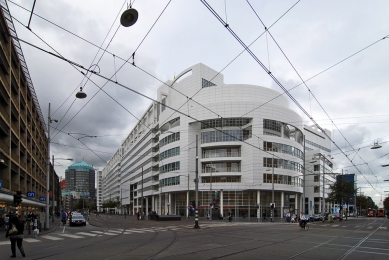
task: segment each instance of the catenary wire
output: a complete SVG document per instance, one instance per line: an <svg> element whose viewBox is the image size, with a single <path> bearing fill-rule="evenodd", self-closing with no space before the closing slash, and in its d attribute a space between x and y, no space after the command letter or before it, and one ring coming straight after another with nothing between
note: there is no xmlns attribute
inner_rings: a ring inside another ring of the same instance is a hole
<svg viewBox="0 0 389 260"><path fill-rule="evenodd" d="M239 37L223 20L211 6L204 0L200 0L205 6L219 21L230 33L247 51L250 55L260 66L273 80L287 95L297 106L304 114L310 118L317 128L323 132L333 143L336 146L338 146L324 130L318 124L313 118L301 105L278 80L264 65L249 48ZM356 167L356 168L359 172L372 187L374 189L378 192L373 186L362 172Z"/></svg>
<svg viewBox="0 0 389 260"><path fill-rule="evenodd" d="M306 83L302 78L300 74L280 46L268 29L267 30L266 26L255 10L250 3L249 0L246 0L250 7L253 11L261 23L265 28L265 29L269 34L272 39L284 56L290 65L303 83L309 92L319 105L322 110L333 124L351 148L355 150L344 135L340 130L337 125L333 121L327 112L319 101L309 88ZM372 175L378 180L376 175L371 170ZM362 157L358 155L358 156L362 161L363 159ZM351 159L351 163L352 161L354 159ZM331 138L329 139L333 141ZM354 154L357 155L358 153Z"/></svg>

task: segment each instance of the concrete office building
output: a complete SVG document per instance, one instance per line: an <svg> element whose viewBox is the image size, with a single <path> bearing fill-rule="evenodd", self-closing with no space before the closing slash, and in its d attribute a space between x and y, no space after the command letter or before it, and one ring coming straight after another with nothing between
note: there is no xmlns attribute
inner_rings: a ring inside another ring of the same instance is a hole
<svg viewBox="0 0 389 260"><path fill-rule="evenodd" d="M45 207L45 202L40 201L41 198L46 198L47 148L46 126L23 53L19 41L11 36L17 36L11 16L6 1L0 1L0 24L0 187L0 214L5 211L13 211L13 195L18 191L22 192L23 199L20 210L26 212L38 208ZM51 171L52 174L51 179L56 175ZM56 186L54 191L58 192L59 190ZM51 186L50 190L54 190Z"/></svg>
<svg viewBox="0 0 389 260"><path fill-rule="evenodd" d="M156 211L160 214L175 214L185 216L190 213L187 206L195 199L196 136L198 139L199 206L201 216L212 210L224 216L230 211L235 217L243 216L256 217L264 211L269 217L271 201L275 203L275 216L281 216L286 210L301 210L303 189L304 127L301 116L288 107L288 100L278 92L268 88L252 85L224 83L223 75L201 63L182 71L173 81L168 81L157 89L157 102L153 102L147 109L137 124L124 140L121 146L103 169L103 201L117 200L132 213L143 207L143 212ZM311 138L313 144L323 145L321 141ZM274 176L274 201L272 201L273 182Z"/></svg>

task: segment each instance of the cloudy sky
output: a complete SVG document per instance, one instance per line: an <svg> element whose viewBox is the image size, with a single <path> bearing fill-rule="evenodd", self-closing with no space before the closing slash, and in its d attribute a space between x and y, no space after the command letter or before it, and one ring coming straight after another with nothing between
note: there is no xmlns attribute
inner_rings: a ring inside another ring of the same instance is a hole
<svg viewBox="0 0 389 260"><path fill-rule="evenodd" d="M389 63L389 38L389 24L388 19L389 1L276 1L210 0L205 2L218 14L282 84L298 102L314 119L322 127L332 131L332 137L348 158L334 146L335 171L340 172L356 173L362 192L372 197L378 205L389 186L382 181L389 178L389 168L382 168L380 164L389 163L389 113L388 109ZM225 84L244 83L264 86L282 92L282 90L247 52L241 53L244 49L200 0L137 0L133 1L109 0L38 0L28 30L33 0L13 0L8 3L19 38L33 45L61 56L86 68L92 67L102 75L156 99L156 89L164 82L171 79L186 68L200 62L224 74ZM22 47L44 118L47 122L48 106L51 102L51 118L60 122L51 124L52 141L51 150L56 158L71 158L85 161L96 168L103 167L150 104L149 100L94 75L88 81L72 64L22 42ZM140 14L136 24L127 28L120 26L120 15L131 1ZM64 171L72 162L58 160L55 167L58 174L64 177ZM82 100L74 98L81 85L89 97ZM302 115L306 124L313 124L291 100L290 107ZM381 149L373 150L369 148L376 140L383 145ZM135 52L135 67L125 61L133 62L131 55ZM265 34L265 25L270 31ZM349 159L358 167L353 167Z"/></svg>

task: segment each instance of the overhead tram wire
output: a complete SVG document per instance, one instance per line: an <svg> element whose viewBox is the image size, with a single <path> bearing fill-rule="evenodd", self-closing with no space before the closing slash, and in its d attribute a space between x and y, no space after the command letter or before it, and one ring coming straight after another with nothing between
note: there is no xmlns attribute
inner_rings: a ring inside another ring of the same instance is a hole
<svg viewBox="0 0 389 260"><path fill-rule="evenodd" d="M135 66L134 62L132 63L127 62L132 58L134 59L135 53L140 47L144 41L156 24L166 9L169 5L171 1L172 0L170 0L157 18L156 20L151 27L144 37L131 56L126 60L124 62L115 73L109 78L111 79L128 63L133 65L134 66ZM88 101L69 121L62 129L74 119L76 115L78 115L85 106L101 91L102 91L106 94L118 104L122 107L128 112L135 118L139 121L141 121L135 115L130 112L122 105L105 91L103 89L109 81L107 80L102 86L102 87L99 86L89 78L87 79L93 83L93 84L99 88L99 89ZM90 73L98 75L93 71ZM148 128L149 129L148 125L143 124Z"/></svg>
<svg viewBox="0 0 389 260"><path fill-rule="evenodd" d="M52 24L81 39L87 42L100 49L102 49L102 48L79 36L65 29L38 15L34 13L34 15L35 15L44 20ZM157 78L153 75L144 70L138 66L134 66L137 68L150 76L154 78L163 84L168 85L166 86L171 87L161 80ZM276 24L279 20L291 10L300 0L299 0L274 22L269 28ZM235 58L217 74L210 80L212 80L231 64L234 61L246 50L244 50ZM251 45L257 41L264 33L263 33L257 37L250 45ZM119 56L115 56L124 61L129 64L128 60L130 59L125 60ZM204 106L196 101L193 101L196 103L203 107L203 108L207 109L209 109ZM27 11L30 11L20 6L14 3L14 4ZM174 90L181 94L185 96L185 95L173 88L173 90ZM116 54L114 54L107 51L107 53L114 55ZM192 96L192 97L198 93L201 89L196 93ZM212 112L216 115L216 113L210 110ZM190 99L191 98L187 97L189 101ZM136 50L138 49L140 45L139 45L137 49ZM144 38L142 41L143 42Z"/></svg>
<svg viewBox="0 0 389 260"><path fill-rule="evenodd" d="M250 0L246 0L246 1L259 20L271 37L290 65L303 83L309 92L313 97L319 105L324 113L325 113L331 122L336 128L345 140L353 150L355 150L344 135L333 121L327 112L319 101L309 88L306 83L302 78L300 74L287 56L278 43L268 29L262 20L252 6L249 1ZM359 158L364 161L362 157L358 155ZM377 176L371 171L371 172L377 179ZM329 140L333 141L331 138ZM386 37L382 38L385 39L385 38ZM358 154L357 152L356 155ZM352 163L352 158L351 161Z"/></svg>
<svg viewBox="0 0 389 260"><path fill-rule="evenodd" d="M337 144L328 135L313 118L301 105L288 91L278 80L266 67L256 56L242 40L235 33L223 20L211 6L204 0L200 0L206 7L219 21L230 33L247 51L252 57L260 66L273 80L288 96L306 116L308 116L319 130L320 130L331 140L332 140L333 144L339 148ZM371 184L361 171L356 167L358 171L366 180L372 187L374 189L378 192Z"/></svg>
<svg viewBox="0 0 389 260"><path fill-rule="evenodd" d="M58 54L58 55L46 51L41 48L38 47L16 37L11 35L11 37L12 37L21 41L29 45L51 54L66 61L66 59L57 51L44 40L34 32L30 29L29 31L30 31L50 48ZM70 121L74 119L77 114L81 112L81 111L92 99L92 98L88 100L88 101L76 114L76 115L72 117L60 130L64 129L70 122ZM125 108L116 100L105 91L102 91L106 94L117 103L124 108L124 109L138 120L140 120L138 118ZM74 68L82 74L85 75L79 70L78 70L74 63L68 61ZM11 17L19 23L24 26L19 20L14 17ZM51 140L55 138L59 132L59 131L51 138ZM61 120L62 120L69 110L71 106L70 106ZM92 81L98 88L100 88L97 84ZM73 105L76 99L75 100L74 99L72 103ZM94 95L95 96L98 92Z"/></svg>
<svg viewBox="0 0 389 260"><path fill-rule="evenodd" d="M94 65L94 62L99 52L108 36L112 29L117 19L121 12L121 11L127 0L125 0L118 14L115 18L114 21L111 26L107 33L96 54L91 63L90 67ZM60 109L73 94L79 87L78 85L75 90L72 91L72 95L71 93L65 100L53 113L54 114ZM103 51L103 53L98 62L97 61L97 66L112 41L116 34L119 28L118 28L111 39L110 43L109 43ZM63 119L74 103L76 101L73 101L69 108L59 121L59 123L61 123ZM85 75L82 79L81 83L79 84L82 84L84 79L87 76ZM86 82L85 85L84 84L83 89L85 88ZM73 99L76 100L76 99L77 98ZM56 136L55 134L54 138ZM90 76L92 75L91 73Z"/></svg>
<svg viewBox="0 0 389 260"><path fill-rule="evenodd" d="M100 58L96 64L98 66L102 58L106 52L112 41L116 35L118 31L121 26L119 25L115 32L111 38L110 42L107 45L103 51L102 56L101 54ZM100 46L101 47L102 47L104 43L112 29L117 19L121 12L121 11L127 0L125 0L123 3L122 7L120 9L118 14L115 18L113 23L112 24L103 41ZM84 75L80 84L82 84L85 78L88 77L88 80L86 80L84 85L83 85L82 89L84 89L89 79L93 74L91 73L90 72L89 77L86 75ZM74 100L66 112L62 117L59 122L59 124L60 124L74 103L77 98L74 98ZM99 48L94 58L91 63L90 68L94 65L95 65L94 62L100 50ZM71 97L75 90L72 93L65 101L54 113ZM55 138L58 133L56 134L55 134L53 138ZM77 91L78 87L78 85L76 88ZM68 123L65 125L66 126Z"/></svg>
<svg viewBox="0 0 389 260"><path fill-rule="evenodd" d="M111 77L112 78L117 74L126 63L130 63L128 61L132 58L134 58L135 53L139 48L155 25L162 15L170 3L172 1L170 0L162 11L161 13L153 24L140 43L134 52L122 65ZM36 46L33 45L23 40L21 41L23 42L55 56L71 63L70 61L62 58L61 57ZM100 87L95 83L92 80L93 84L95 84L99 89L99 90L92 98L109 82L108 80L102 87ZM86 69L82 66L78 64L81 69L81 67L87 71L92 72L90 73L96 74L95 71L92 71L88 69ZM82 39L87 42L90 43L100 49L102 49L101 48L94 44L80 37L78 38ZM79 111L76 115L86 106L84 105ZM62 128L63 129L67 124L71 123L70 122L74 117ZM37 17L39 17L47 21L49 21L48 20L39 16ZM139 119L133 115L138 121ZM18 5L20 7L26 10L26 9ZM63 28L57 25L58 27L63 29ZM134 63L131 64L136 67ZM91 99L87 102L89 103ZM147 124L145 126L148 128ZM123 59L119 57L120 59L125 60ZM111 53L109 52L107 51L107 53ZM119 103L115 100L115 102ZM67 31L66 29L63 30ZM76 34L71 33L74 35ZM48 47L52 48L51 46ZM72 64L75 65L76 63ZM105 91L104 92L108 95Z"/></svg>
<svg viewBox="0 0 389 260"><path fill-rule="evenodd" d="M245 49L244 49L234 58L214 76L209 80L211 83L213 79L214 79L230 65L247 50ZM274 22L273 22L269 28L273 27L279 20L283 17L295 6L301 1L299 0L294 4L285 12ZM195 100L192 100L202 89L201 87L197 92L193 94L190 98L188 97L187 101L180 107L178 108L180 109L191 100L194 101ZM266 33L266 31L262 33L248 45L250 46L256 42L260 37ZM167 118L163 123L171 117L171 116ZM165 83L161 81L161 82L165 84Z"/></svg>
<svg viewBox="0 0 389 260"><path fill-rule="evenodd" d="M88 72L91 72L100 77L112 83L122 87L143 97L161 105L162 105L162 103L142 93L124 85L100 74L96 74L96 72L92 70L86 68L81 65L50 52L44 50L30 43L29 44L29 45L34 47L47 53L63 60L69 62L82 69ZM247 142L243 140L238 139L240 141L252 147L262 151L272 156L274 156L274 158L282 159L284 158L263 149ZM164 104L165 107L170 109L180 114L190 118L197 122L205 124L207 124L197 119L176 109ZM214 127L209 125L209 128L223 133L224 135L237 139L235 136L232 135ZM85 72L80 72L83 73Z"/></svg>

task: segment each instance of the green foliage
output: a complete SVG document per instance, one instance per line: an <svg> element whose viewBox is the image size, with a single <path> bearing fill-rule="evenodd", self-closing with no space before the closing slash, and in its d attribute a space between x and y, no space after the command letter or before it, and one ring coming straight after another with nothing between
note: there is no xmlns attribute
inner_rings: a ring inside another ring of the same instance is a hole
<svg viewBox="0 0 389 260"><path fill-rule="evenodd" d="M113 201L112 200L102 203L102 208L115 208L119 206L120 206L120 202L118 201Z"/></svg>
<svg viewBox="0 0 389 260"><path fill-rule="evenodd" d="M387 211L389 208L389 197L385 198L385 200L383 202L384 207Z"/></svg>
<svg viewBox="0 0 389 260"><path fill-rule="evenodd" d="M355 194L357 193L357 189L353 188L355 187L355 182L353 181L345 181L343 176L341 176L337 182L336 182L332 185L330 185L330 192L328 193L328 197L329 201L334 202L340 203L344 202L348 202L351 197Z"/></svg>

